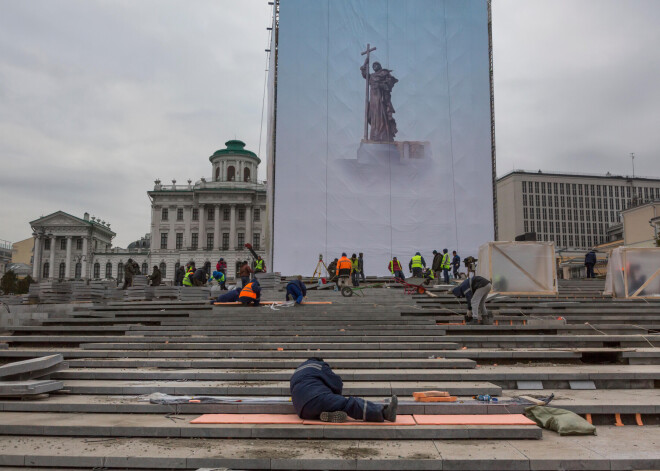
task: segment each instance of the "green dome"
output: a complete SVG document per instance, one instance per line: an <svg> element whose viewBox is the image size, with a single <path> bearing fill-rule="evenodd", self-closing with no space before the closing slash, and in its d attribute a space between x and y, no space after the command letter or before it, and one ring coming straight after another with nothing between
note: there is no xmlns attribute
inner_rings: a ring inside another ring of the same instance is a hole
<svg viewBox="0 0 660 471"><path fill-rule="evenodd" d="M216 158L224 157L232 155L238 155L250 157L256 159L259 164L260 160L257 155L253 152L245 149L246 144L242 141L238 140L230 140L225 142L226 148L218 150L208 159L212 161Z"/></svg>

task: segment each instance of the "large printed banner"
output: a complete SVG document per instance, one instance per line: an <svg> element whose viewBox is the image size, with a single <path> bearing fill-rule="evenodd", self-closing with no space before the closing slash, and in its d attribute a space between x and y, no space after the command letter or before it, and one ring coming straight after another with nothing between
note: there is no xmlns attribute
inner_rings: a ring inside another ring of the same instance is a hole
<svg viewBox="0 0 660 471"><path fill-rule="evenodd" d="M488 23L487 0L280 0L277 40L277 64L271 64L271 78L269 142L270 253L274 270L287 274L311 275L321 253L328 262L344 253L364 253L366 273L384 275L392 255L399 257L406 269L411 256L419 250L430 266L433 250L457 250L461 257L477 256L478 246L493 239L493 212Z"/></svg>

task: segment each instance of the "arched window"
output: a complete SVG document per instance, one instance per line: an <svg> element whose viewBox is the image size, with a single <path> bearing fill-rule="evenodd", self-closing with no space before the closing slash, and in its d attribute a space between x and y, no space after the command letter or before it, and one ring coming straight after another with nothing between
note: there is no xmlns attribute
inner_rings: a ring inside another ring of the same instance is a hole
<svg viewBox="0 0 660 471"><path fill-rule="evenodd" d="M233 166L229 166L227 169L227 181L234 181L235 179L235 167Z"/></svg>
<svg viewBox="0 0 660 471"><path fill-rule="evenodd" d="M100 277L100 263L96 262L94 265L93 270L93 278L95 279L99 279Z"/></svg>
<svg viewBox="0 0 660 471"><path fill-rule="evenodd" d="M161 275L162 279L166 278L166 270L167 266L165 262L161 262L159 268L161 272Z"/></svg>
<svg viewBox="0 0 660 471"><path fill-rule="evenodd" d="M146 261L142 263L141 272L141 274L145 275L149 274L149 270L147 262Z"/></svg>
<svg viewBox="0 0 660 471"><path fill-rule="evenodd" d="M45 278L49 278L49 264L47 261L43 266L43 273L42 278L47 279Z"/></svg>
<svg viewBox="0 0 660 471"><path fill-rule="evenodd" d="M64 279L66 276L66 266L65 262L61 262L59 266L59 279Z"/></svg>
<svg viewBox="0 0 660 471"><path fill-rule="evenodd" d="M75 279L79 279L81 278L81 274L82 264L79 262L77 262L75 266Z"/></svg>
<svg viewBox="0 0 660 471"><path fill-rule="evenodd" d="M124 264L121 262L118 263L117 274L117 278L118 282L123 282L124 274Z"/></svg>
<svg viewBox="0 0 660 471"><path fill-rule="evenodd" d="M106 265L105 274L105 278L107 279L111 279L112 277L112 266L111 262L107 262Z"/></svg>
<svg viewBox="0 0 660 471"><path fill-rule="evenodd" d="M247 167L245 167L244 170L244 182L249 182L250 180L250 169Z"/></svg>
<svg viewBox="0 0 660 471"><path fill-rule="evenodd" d="M219 181L220 177L220 167L216 167L215 174L215 181Z"/></svg>

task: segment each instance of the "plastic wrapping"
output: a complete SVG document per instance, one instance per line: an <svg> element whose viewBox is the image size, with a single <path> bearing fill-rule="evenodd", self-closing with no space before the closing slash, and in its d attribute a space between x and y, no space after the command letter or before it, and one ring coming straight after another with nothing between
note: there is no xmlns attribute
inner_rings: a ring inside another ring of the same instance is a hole
<svg viewBox="0 0 660 471"><path fill-rule="evenodd" d="M555 265L555 256L554 243L548 242L491 242L480 246L479 251L477 274L491 280L493 285L493 292L508 294L557 294L557 279Z"/></svg>
<svg viewBox="0 0 660 471"><path fill-rule="evenodd" d="M608 294L618 298L627 298L660 297L660 248L648 248L616 247L610 254L604 294Z"/></svg>

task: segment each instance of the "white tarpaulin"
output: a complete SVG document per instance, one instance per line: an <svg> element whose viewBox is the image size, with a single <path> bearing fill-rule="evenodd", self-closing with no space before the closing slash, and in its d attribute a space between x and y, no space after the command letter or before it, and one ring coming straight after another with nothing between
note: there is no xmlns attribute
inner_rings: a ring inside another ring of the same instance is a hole
<svg viewBox="0 0 660 471"><path fill-rule="evenodd" d="M618 247L614 249L610 255L607 268L606 283L604 294L609 294L620 298L643 297L660 297L660 248L650 248Z"/></svg>
<svg viewBox="0 0 660 471"><path fill-rule="evenodd" d="M480 246L477 269L477 274L491 280L493 292L506 293L557 294L557 284L554 243L550 242L491 242Z"/></svg>
<svg viewBox="0 0 660 471"><path fill-rule="evenodd" d="M387 275L387 264L393 255L405 262L418 250L429 259L432 249L456 249L461 257L475 254L480 244L493 239L493 215L488 22L487 0L280 0L275 63L271 65L271 74L277 73L270 92L269 186L272 232L269 249L273 269L285 273L311 274L321 253L329 261L343 253L364 252L366 273ZM367 44L371 45L368 67L362 72ZM365 139L365 115L370 124Z"/></svg>

